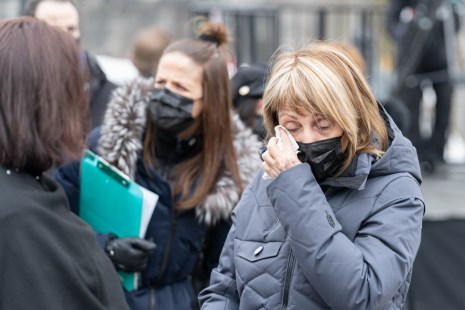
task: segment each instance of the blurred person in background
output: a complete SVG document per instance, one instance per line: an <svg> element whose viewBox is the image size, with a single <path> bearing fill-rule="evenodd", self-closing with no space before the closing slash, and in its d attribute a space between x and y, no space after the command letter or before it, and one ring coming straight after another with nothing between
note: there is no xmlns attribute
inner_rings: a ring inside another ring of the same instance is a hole
<svg viewBox="0 0 465 310"><path fill-rule="evenodd" d="M106 108L112 92L117 86L109 81L94 56L88 51L81 49L80 53L82 72L86 78L86 86L90 102L89 106L91 123L90 130L101 125ZM80 44L81 34L79 20L79 13L75 2L68 0L32 0L27 3L24 15L35 17L48 23L70 34L75 40L77 44Z"/></svg>
<svg viewBox="0 0 465 310"><path fill-rule="evenodd" d="M413 265L420 243L422 222L425 206L420 186L421 178L418 160L412 144L402 134L374 97L360 69L341 49L324 42L317 42L296 50L284 50L276 56L263 97L263 116L269 140L263 158L262 169L246 190L233 212L233 223L223 249L218 266L212 272L210 286L200 293L199 300L203 309L402 309L410 283ZM277 131L281 138L273 136Z"/></svg>
<svg viewBox="0 0 465 310"><path fill-rule="evenodd" d="M0 21L0 113L0 264L1 268L0 287L0 310L30 309L128 309L116 272L110 260L102 251L91 228L70 211L66 195L61 186L44 174L54 163L61 163L64 158L79 158L84 145L85 127L85 114L87 106L79 60L79 50L69 35L34 18L25 17Z"/></svg>
<svg viewBox="0 0 465 310"><path fill-rule="evenodd" d="M267 73L267 68L265 64L256 63L258 64L242 64L238 69L231 81L232 87L233 105L242 120L259 138L261 140L265 138L265 131L263 123L262 108L262 98L266 83Z"/></svg>
<svg viewBox="0 0 465 310"><path fill-rule="evenodd" d="M142 30L138 33L131 47L131 61L138 70L140 75L147 78L153 77L158 66L158 63L163 51L169 44L171 40L168 33L159 27L153 26Z"/></svg>
<svg viewBox="0 0 465 310"><path fill-rule="evenodd" d="M452 7L452 1L402 0L390 0L386 13L387 30L397 44L397 56L398 86L394 91L395 97L406 103L409 113L409 127L405 134L417 149L419 158L423 171L429 173L433 172L437 165L444 163L444 150L446 143L450 114L453 89L453 82L449 79L446 35L444 27L444 22L441 18L438 9L444 4L448 4ZM431 125L432 132L428 136L421 131L422 100L425 106L425 100L434 100L434 119ZM453 21L455 28L451 30L456 32L459 28L458 15L453 11L451 16L447 17L449 22Z"/></svg>
<svg viewBox="0 0 465 310"><path fill-rule="evenodd" d="M230 84L226 63L221 47L228 42L228 30L221 24L205 23L198 39L181 39L170 44L163 52L154 79L138 78L131 84L117 90L108 107L103 126L92 133L90 139L90 147L106 160L117 167L140 185L159 195L159 199L149 224L145 238L153 241L157 245L152 254L134 246L134 238L119 238L113 235L100 236L100 240L118 270L141 273L140 289L126 294L131 309L196 309L198 305L191 278L194 268L203 269L206 279L217 262L224 240L230 228L230 214L244 189L261 165L257 152L260 142L232 111ZM79 167L76 162L59 168L55 176L64 187L76 213L79 194Z"/></svg>

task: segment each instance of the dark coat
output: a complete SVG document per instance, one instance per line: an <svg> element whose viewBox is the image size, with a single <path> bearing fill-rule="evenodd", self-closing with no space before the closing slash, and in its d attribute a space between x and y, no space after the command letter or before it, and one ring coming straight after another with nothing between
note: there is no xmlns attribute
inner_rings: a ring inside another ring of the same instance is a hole
<svg viewBox="0 0 465 310"><path fill-rule="evenodd" d="M219 265L212 273L210 286L200 294L202 309L360 309L402 309L410 283L413 263L420 244L422 219L424 212L424 202L420 187L421 178L415 149L394 125L391 131L392 143L384 155L378 160L367 154L359 154L343 175L317 183L307 163L300 164L283 172L275 179L262 179L263 171L259 173L233 212L233 225L224 246Z"/></svg>
<svg viewBox="0 0 465 310"><path fill-rule="evenodd" d="M10 170L0 166L0 306L1 310L36 309L128 309L117 275L111 262L101 250L95 239L95 235L91 228L74 214L70 212L65 193L59 185L44 175L37 178L27 173Z"/></svg>
<svg viewBox="0 0 465 310"><path fill-rule="evenodd" d="M89 83L88 83L90 98L89 103L90 121L91 119L90 128L93 129L101 125L103 121L108 102L110 101L112 92L116 89L116 85L107 79L105 74L92 54L87 51L85 53L89 78Z"/></svg>
<svg viewBox="0 0 465 310"><path fill-rule="evenodd" d="M118 162L118 168L123 171L140 185L160 195L146 234L146 238L151 238L157 245L147 267L142 273L142 287L137 291L126 294L132 309L148 309L151 303L158 309L189 309L197 307L197 296L192 287L190 277L200 256L206 265L205 269L208 273L216 265L226 236L230 226L230 214L239 198L236 187L226 170L220 177L215 188L202 204L193 209L181 212L174 210L170 184L165 177L167 167L163 164L157 171L147 168L139 155L142 147L142 139L146 121L147 91L153 87L153 81L138 79L131 84L117 90L107 112L103 127L92 133L90 143L101 156L111 162ZM248 184L261 165L257 152L260 145L257 138L240 121L238 116L234 116L234 139L240 172L244 184ZM79 186L79 167L75 164L62 167L56 173L56 178L65 188L75 211L78 204ZM183 155L190 152L190 143L185 144L181 142L174 147L166 147L173 151L173 156L181 160Z"/></svg>
<svg viewBox="0 0 465 310"><path fill-rule="evenodd" d="M444 23L437 16L437 10L443 1L409 0L390 0L389 4L386 11L386 23L388 32L397 43L398 53L398 67L408 73L426 73L446 69L448 64L446 51L446 47ZM412 20L402 20L401 13L404 8L411 8L413 13ZM449 19L449 21L453 20L455 28L451 31L457 31L460 27L460 21L456 11L452 6L453 12L453 19ZM420 26L426 19L431 22L431 28ZM456 33L449 33L452 38Z"/></svg>

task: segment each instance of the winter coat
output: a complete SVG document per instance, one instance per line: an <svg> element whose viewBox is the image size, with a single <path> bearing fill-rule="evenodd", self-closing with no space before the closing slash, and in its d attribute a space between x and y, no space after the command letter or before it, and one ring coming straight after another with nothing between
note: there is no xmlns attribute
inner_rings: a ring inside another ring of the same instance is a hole
<svg viewBox="0 0 465 310"><path fill-rule="evenodd" d="M391 143L385 154L378 161L366 153L357 155L349 168L339 177L317 183L307 163L302 163L283 172L275 179L262 179L262 170L247 189L233 212L233 225L225 243L218 267L212 271L210 286L200 293L199 299L204 309L401 309L410 284L413 263L420 244L422 219L424 212L424 204L420 187L421 177L415 149L393 124L390 133Z"/></svg>
<svg viewBox="0 0 465 310"><path fill-rule="evenodd" d="M107 79L105 74L98 63L96 58L88 51L83 51L87 66L88 71L84 73L89 75L88 85L86 85L89 91L90 128L93 129L101 125L104 117L108 102L111 98L112 92L116 89L116 85Z"/></svg>
<svg viewBox="0 0 465 310"><path fill-rule="evenodd" d="M135 180L138 184L158 194L159 198L153 215L150 221L145 238L153 240L157 246L149 260L147 268L142 273L142 284L139 290L127 294L128 302L133 309L160 309L189 309L197 307L197 295L193 290L190 277L200 256L208 273L217 264L221 249L230 227L230 215L239 198L236 186L227 170L218 179L214 189L199 206L190 210L178 211L173 208L171 185L166 178L166 167L169 163L161 164L157 171L147 167L141 158L142 142L146 121L146 108L148 100L148 91L153 88L153 81L139 78L127 86L117 89L107 111L103 127L91 133L90 144L102 157L110 162L116 162L119 169ZM233 122L234 141L241 178L245 186L250 183L260 167L260 161L256 150L261 146L257 138L241 122L235 114ZM74 210L77 210L79 193L78 182L79 167L75 165L59 168L55 177L66 189ZM168 156L179 161L197 147L194 140L176 141L171 147L165 147L173 152ZM100 238L102 245L107 240Z"/></svg>
<svg viewBox="0 0 465 310"><path fill-rule="evenodd" d="M90 227L70 211L66 196L61 187L45 175L39 177L0 166L0 310L35 309L129 309L112 263L100 248L95 238L95 234Z"/></svg>

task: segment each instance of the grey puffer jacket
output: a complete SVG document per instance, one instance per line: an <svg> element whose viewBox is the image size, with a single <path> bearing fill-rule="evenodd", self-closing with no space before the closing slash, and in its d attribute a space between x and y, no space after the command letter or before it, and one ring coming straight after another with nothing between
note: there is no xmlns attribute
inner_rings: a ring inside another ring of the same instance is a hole
<svg viewBox="0 0 465 310"><path fill-rule="evenodd" d="M244 193L233 213L233 224L222 252L219 266L212 272L210 286L200 293L199 299L203 309L402 309L410 283L413 263L420 244L422 220L425 206L420 188L421 179L416 150L389 118L391 143L385 154L378 160L367 154L359 154L344 174L337 178L318 184L315 179L308 164L300 164L281 173L276 179L264 180L262 170Z"/></svg>

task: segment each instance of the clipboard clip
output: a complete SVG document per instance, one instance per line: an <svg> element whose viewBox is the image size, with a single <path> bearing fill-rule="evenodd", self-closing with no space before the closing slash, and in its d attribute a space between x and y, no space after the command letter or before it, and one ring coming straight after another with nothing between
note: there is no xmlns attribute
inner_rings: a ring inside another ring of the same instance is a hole
<svg viewBox="0 0 465 310"><path fill-rule="evenodd" d="M93 161L100 170L126 188L129 188L130 184L130 179L116 168L106 161L89 150L86 150L84 156L84 157L89 159Z"/></svg>

